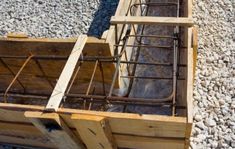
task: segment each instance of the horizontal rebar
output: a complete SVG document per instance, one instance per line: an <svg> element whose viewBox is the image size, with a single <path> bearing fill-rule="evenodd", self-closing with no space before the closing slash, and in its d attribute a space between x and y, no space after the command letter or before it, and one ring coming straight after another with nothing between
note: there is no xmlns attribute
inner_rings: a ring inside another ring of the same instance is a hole
<svg viewBox="0 0 235 149"><path fill-rule="evenodd" d="M65 97L70 98L80 98L84 99L103 100L105 101L108 100L111 102L119 101L135 103L136 102L143 103L141 104L148 103L153 103L151 104L158 103L164 103L169 102L164 100L169 100L167 99L172 97L161 98L157 99L150 98L152 99L144 98L136 98L126 97L110 96L110 97L102 95L94 95L76 94L65 94ZM49 94L47 95L43 94L41 95L25 93L26 94L12 93L9 92L7 95L9 97L27 98L44 99L49 99L50 95ZM3 96L4 94L5 93L0 93L0 96ZM163 102L164 101L166 102Z"/></svg>
<svg viewBox="0 0 235 149"><path fill-rule="evenodd" d="M140 44L142 45L126 45L126 47L134 47L147 48L159 48L171 50L173 47L169 46L163 46L157 45L159 46L155 45L157 46L150 45L146 45ZM115 44L114 46L119 47L123 46L124 45L119 45Z"/></svg>
<svg viewBox="0 0 235 149"><path fill-rule="evenodd" d="M146 79L159 80L171 80L174 78L170 77L153 77L149 76L151 77L139 76L119 76L122 78L129 78L142 79ZM177 80L185 80L185 78L177 78Z"/></svg>
<svg viewBox="0 0 235 149"><path fill-rule="evenodd" d="M143 65L151 65L168 66L173 66L173 64L171 63L165 63L149 62L143 62L127 61L121 61L120 63L134 64ZM54 60L67 60L68 56L43 56L39 55L34 57L31 59L44 60L49 60L53 61ZM115 63L118 61L112 59L115 57L110 58L110 60L106 59L101 59L103 58L99 59L98 57L93 57L95 58L85 56L84 57L79 59L79 61L89 61L89 62L91 61L96 62L94 61L99 60L101 62L108 62L106 63L110 62ZM0 58L13 59L27 59L27 56L18 56L4 55L0 55ZM184 64L178 64L178 66L182 67L186 67L188 65Z"/></svg>
<svg viewBox="0 0 235 149"><path fill-rule="evenodd" d="M127 35L125 36L132 37L139 37L152 38L164 38L177 39L177 38L173 36L159 35Z"/></svg>
<svg viewBox="0 0 235 149"><path fill-rule="evenodd" d="M156 103L148 102L147 98L145 101L146 102L140 102L124 101L112 100L108 101L112 104L117 105L135 105L142 106L159 107L165 106L167 107L171 107L173 106L171 102L160 102ZM38 95L20 94L8 94L9 97L21 98L28 99L36 99L47 100L49 99L49 95L47 96ZM77 99L75 100L79 102L82 104L85 101L83 100L87 100L87 102L98 103L106 103L106 101L102 99L90 98L83 99L85 98L72 97ZM187 107L180 105L174 105L179 109L184 109ZM0 93L0 96L2 96L2 93Z"/></svg>

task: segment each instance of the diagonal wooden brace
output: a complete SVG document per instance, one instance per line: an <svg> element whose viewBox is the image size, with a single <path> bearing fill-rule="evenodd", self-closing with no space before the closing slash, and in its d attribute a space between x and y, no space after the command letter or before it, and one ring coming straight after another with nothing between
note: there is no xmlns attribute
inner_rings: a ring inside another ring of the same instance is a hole
<svg viewBox="0 0 235 149"><path fill-rule="evenodd" d="M57 111L58 108L62 100L68 85L70 81L77 63L87 40L87 36L85 35L80 35L69 57L61 74L53 91L50 98L45 110L48 111Z"/></svg>

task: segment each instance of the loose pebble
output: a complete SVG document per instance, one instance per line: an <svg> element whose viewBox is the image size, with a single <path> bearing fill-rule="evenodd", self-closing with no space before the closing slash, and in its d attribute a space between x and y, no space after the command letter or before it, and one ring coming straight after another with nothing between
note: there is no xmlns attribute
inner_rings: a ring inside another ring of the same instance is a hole
<svg viewBox="0 0 235 149"><path fill-rule="evenodd" d="M235 149L235 73L235 24L235 6L234 0L208 0L204 1L200 0L195 0L193 3L193 15L195 22L199 28L199 45L198 52L197 67L194 88L194 104L194 116L194 128L192 132L191 143L192 148L199 149ZM205 139L201 141L204 137Z"/></svg>

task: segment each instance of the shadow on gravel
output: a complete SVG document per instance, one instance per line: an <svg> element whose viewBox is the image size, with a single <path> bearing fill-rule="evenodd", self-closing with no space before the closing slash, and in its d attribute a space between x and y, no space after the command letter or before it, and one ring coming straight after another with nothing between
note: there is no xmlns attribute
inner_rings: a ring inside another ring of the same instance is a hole
<svg viewBox="0 0 235 149"><path fill-rule="evenodd" d="M100 0L100 4L98 9L95 14L94 18L91 24L87 34L90 36L101 37L103 32L109 28L110 24L110 19L115 13L119 0Z"/></svg>

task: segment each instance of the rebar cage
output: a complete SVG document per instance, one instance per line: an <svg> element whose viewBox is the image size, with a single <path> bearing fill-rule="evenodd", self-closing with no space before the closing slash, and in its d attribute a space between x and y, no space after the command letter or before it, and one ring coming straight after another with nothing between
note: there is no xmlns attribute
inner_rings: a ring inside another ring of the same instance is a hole
<svg viewBox="0 0 235 149"><path fill-rule="evenodd" d="M183 27L173 26L144 24L112 23L114 28L115 40L112 49L114 50L110 57L99 51L95 54L83 53L79 60L72 78L67 88L60 106L63 107L76 108L88 110L111 111L117 106L120 112L153 113L150 111L133 111L133 106L147 109L151 107L162 110L167 109L166 115L178 115L177 109L186 109L185 105L181 105L177 102L179 98L183 98L178 92L185 79L184 71L187 66L183 63L181 49L185 48L181 40L183 32ZM11 102L15 103L45 105L48 101L61 71L69 55L69 50L63 49L72 49L73 42L67 42L63 48L58 45L51 45L47 52L38 50L32 51L28 50L14 54L1 51L0 60L2 71L0 72L2 85L1 86L0 99L6 103ZM181 8L182 2L179 0L168 1L140 0L138 4L130 2L128 9L125 13L125 16L150 16L173 17L180 17L182 12ZM85 77L82 71L89 71L89 75ZM33 82L36 77L35 83L42 82L38 85ZM117 85L119 80L122 85ZM109 69L112 74L106 72ZM33 88L29 87L33 84Z"/></svg>

